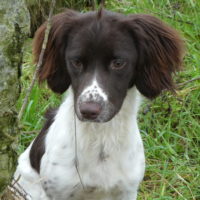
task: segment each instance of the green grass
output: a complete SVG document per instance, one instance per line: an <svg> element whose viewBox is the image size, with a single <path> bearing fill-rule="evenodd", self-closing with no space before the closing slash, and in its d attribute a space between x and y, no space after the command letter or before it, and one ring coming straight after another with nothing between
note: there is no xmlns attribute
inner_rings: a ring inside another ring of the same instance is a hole
<svg viewBox="0 0 200 200"><path fill-rule="evenodd" d="M193 81L177 89L177 96L167 92L163 93L160 97L152 101L146 100L141 109L139 117L139 124L144 143L146 155L146 171L144 180L141 185L138 200L169 200L173 199L180 200L200 200L200 81ZM181 83L196 77L200 76L200 1L190 0L180 0L176 1L170 0L147 0L123 1L113 0L107 2L107 8L128 14L131 13L147 13L157 16L178 30L179 30L185 39L187 51L184 61L184 67L183 71L179 72L175 78L177 83ZM39 86L35 85L32 92L30 100L22 120L22 127L21 144L18 152L22 152L36 134L31 131L39 131L43 122L43 114L48 107L54 107L58 105L62 97L56 95L49 91L45 85ZM25 94L25 89L29 86L33 71L30 41L27 41L24 52L25 54L23 67L22 86L22 94L18 102L18 109L21 105Z"/></svg>

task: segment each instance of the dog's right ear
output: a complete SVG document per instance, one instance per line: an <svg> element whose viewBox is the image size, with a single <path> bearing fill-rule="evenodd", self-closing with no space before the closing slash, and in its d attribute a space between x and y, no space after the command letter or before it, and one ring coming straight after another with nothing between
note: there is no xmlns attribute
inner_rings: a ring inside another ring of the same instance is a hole
<svg viewBox="0 0 200 200"><path fill-rule="evenodd" d="M72 27L75 23L76 17L80 14L71 10L67 10L66 12L56 15L52 19L52 23L51 28L49 34L47 45L44 54L43 61L38 73L39 82L47 80L48 85L53 91L57 93L61 93L65 92L68 88L70 84L70 78L67 69L65 59L65 51L67 43L68 34ZM33 46L34 62L37 63L41 52L45 33L47 22L46 22L36 31L34 39Z"/></svg>

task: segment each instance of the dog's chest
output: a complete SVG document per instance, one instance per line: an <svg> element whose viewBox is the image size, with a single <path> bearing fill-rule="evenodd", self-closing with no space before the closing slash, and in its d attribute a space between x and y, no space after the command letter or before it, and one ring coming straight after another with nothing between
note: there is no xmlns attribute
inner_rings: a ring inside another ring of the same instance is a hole
<svg viewBox="0 0 200 200"><path fill-rule="evenodd" d="M79 167L80 175L82 175L82 178L86 185L96 186L107 189L108 188L112 188L119 183L125 181L127 174L128 176L127 172L128 168L126 168L126 163L124 163L125 159L122 156L120 152L116 152L105 150L101 145L95 149L96 150L92 149L90 151L84 152L82 158L80 155L78 159L79 161Z"/></svg>
<svg viewBox="0 0 200 200"><path fill-rule="evenodd" d="M128 198L124 198L125 196L128 197L129 193L125 194L124 191L122 194L122 189L120 189L120 184L119 186L115 186L115 187L109 190L103 190L102 188L94 187L87 187L83 189L84 188L78 188L78 189L73 191L65 200L126 200L124 199L129 200Z"/></svg>
<svg viewBox="0 0 200 200"><path fill-rule="evenodd" d="M130 187L134 184L134 180L130 181L129 176L130 166L133 166L130 160L128 162L129 152L117 152L113 150L109 150L101 144L100 144L96 146L90 146L90 145L86 148L80 149L77 147L78 172L75 166L75 150L72 146L67 148L67 145L62 147L66 147L64 152L61 148L54 149L51 153L51 158L44 155L43 162L43 169L41 172L42 177L46 177L45 178L42 185L45 191L51 200L55 198L61 200L88 200L93 199L97 200L112 199L116 199L122 195L127 195Z"/></svg>

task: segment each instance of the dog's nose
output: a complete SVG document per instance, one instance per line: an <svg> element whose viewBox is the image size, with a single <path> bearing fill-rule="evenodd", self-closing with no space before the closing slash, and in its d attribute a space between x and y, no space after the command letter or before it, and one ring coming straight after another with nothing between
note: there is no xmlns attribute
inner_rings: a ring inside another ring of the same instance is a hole
<svg viewBox="0 0 200 200"><path fill-rule="evenodd" d="M81 103L80 107L80 111L82 115L85 119L88 119L93 120L97 118L101 111L101 107L100 104L93 102L84 102L82 103Z"/></svg>

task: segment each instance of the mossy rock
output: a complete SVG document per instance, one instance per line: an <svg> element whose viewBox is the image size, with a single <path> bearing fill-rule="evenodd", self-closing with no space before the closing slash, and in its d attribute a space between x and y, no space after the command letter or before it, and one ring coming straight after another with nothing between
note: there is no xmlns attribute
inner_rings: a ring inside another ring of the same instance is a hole
<svg viewBox="0 0 200 200"><path fill-rule="evenodd" d="M24 0L0 0L0 77L1 75L0 84L0 194L9 182L11 178L16 165L16 161L17 155L16 156L17 140L18 129L17 122L17 114L15 108L15 103L19 96L20 90L20 86L19 79L21 70L22 58L23 53L22 46L25 38L28 34L29 30L30 20L29 13L26 7Z"/></svg>

